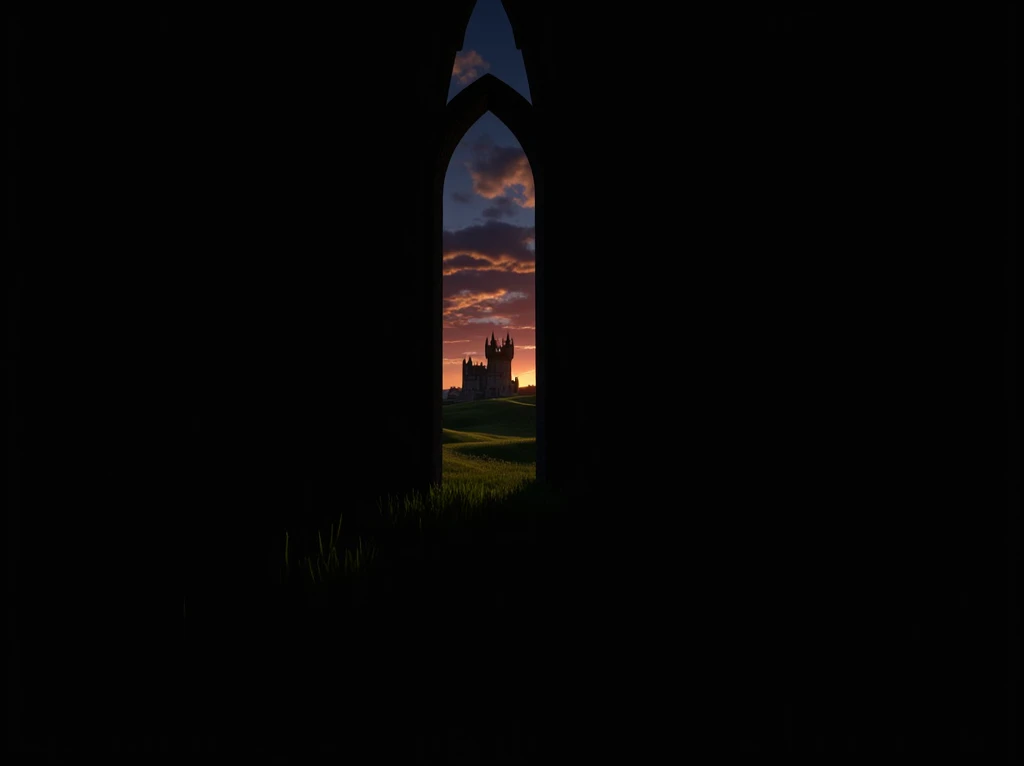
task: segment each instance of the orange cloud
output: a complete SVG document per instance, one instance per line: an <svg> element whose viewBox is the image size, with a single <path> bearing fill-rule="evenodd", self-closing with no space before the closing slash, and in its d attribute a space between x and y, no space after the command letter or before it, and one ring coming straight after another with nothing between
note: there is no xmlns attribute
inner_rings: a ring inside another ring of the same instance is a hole
<svg viewBox="0 0 1024 766"><path fill-rule="evenodd" d="M494 306L528 298L526 294L520 291L499 289L494 291L484 292L475 292L468 290L462 290L444 299L443 320L448 327L462 326L482 323L506 326L512 321L507 317L494 315Z"/></svg>
<svg viewBox="0 0 1024 766"><path fill-rule="evenodd" d="M525 153L521 149L513 147L494 147L482 157L466 164L472 179L474 193L488 200L506 197L522 208L535 208L535 191L533 174Z"/></svg>
<svg viewBox="0 0 1024 766"><path fill-rule="evenodd" d="M536 270L534 262L525 262L507 254L494 255L471 251L460 251L444 254L443 259L442 272L445 276L453 274L466 269L472 269L478 271L497 271L519 273L532 273Z"/></svg>
<svg viewBox="0 0 1024 766"><path fill-rule="evenodd" d="M455 60L452 75L460 85L466 85L481 76L491 65L484 60L480 54L473 49L464 53L457 54Z"/></svg>
<svg viewBox="0 0 1024 766"><path fill-rule="evenodd" d="M445 231L442 238L443 268L446 276L465 270L528 274L534 272L535 253L531 246L535 235L533 227L524 227L496 221L490 221L485 224L472 226L456 231Z"/></svg>

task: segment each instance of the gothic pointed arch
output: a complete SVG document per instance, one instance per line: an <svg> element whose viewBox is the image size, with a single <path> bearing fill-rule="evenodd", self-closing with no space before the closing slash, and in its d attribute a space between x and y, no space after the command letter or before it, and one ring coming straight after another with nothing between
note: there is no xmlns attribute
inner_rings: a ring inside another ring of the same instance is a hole
<svg viewBox="0 0 1024 766"><path fill-rule="evenodd" d="M498 78L490 74L484 74L459 93L446 105L442 122L439 162L436 172L443 178L451 158L458 144L469 129L482 115L489 111L505 124L513 134L525 153L535 175L541 166L534 122L533 106L521 94Z"/></svg>

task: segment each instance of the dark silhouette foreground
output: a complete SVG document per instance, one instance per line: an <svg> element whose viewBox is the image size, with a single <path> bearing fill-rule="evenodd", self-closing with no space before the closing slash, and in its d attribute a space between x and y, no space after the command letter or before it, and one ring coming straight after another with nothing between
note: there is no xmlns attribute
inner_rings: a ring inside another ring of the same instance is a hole
<svg viewBox="0 0 1024 766"><path fill-rule="evenodd" d="M1014 144L1013 8L851 10L791 5L661 10L633 4L575 13L555 3L507 0L505 5L531 82L529 109L488 80L448 111L444 97L472 3L349 6L300 14L285 10L16 13L10 17L10 210L7 245L8 534L11 583L9 743L18 752L110 753L114 748L191 752L216 738L218 752L258 751L271 739L295 748L457 753L439 741L455 730L533 761L652 761L712 748L736 755L960 754L995 764L1017 749L1019 470ZM440 467L440 211L446 152L484 109L505 118L530 157L537 187L538 471L573 500L574 520L505 553L472 545L423 574L412 563L392 594L328 622L267 607L284 529L309 527L319 509L370 508L378 496L428 485ZM399 338L404 345L402 373L364 375ZM581 356L616 390L577 385ZM181 615L183 593L194 599L196 633ZM516 586L491 587L488 571ZM579 348L581 322L594 341Z"/></svg>

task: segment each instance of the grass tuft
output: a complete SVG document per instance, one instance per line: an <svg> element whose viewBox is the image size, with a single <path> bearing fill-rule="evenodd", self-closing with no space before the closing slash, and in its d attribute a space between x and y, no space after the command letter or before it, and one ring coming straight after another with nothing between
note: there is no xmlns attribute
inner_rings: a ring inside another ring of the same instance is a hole
<svg viewBox="0 0 1024 766"><path fill-rule="evenodd" d="M545 507L536 482L535 396L453 405L446 409L442 449L442 482L422 491L415 491L399 496L389 495L378 499L376 513L367 517L356 514L359 529L348 530L343 541L341 513L337 524L331 523L325 539L321 529L317 530L312 553L297 557L299 567L308 574L308 584L319 585L364 575L377 559L378 543L388 547L392 541L422 535L431 531L491 522L503 518L522 518L523 512ZM290 536L286 530L284 566L285 580L290 572Z"/></svg>

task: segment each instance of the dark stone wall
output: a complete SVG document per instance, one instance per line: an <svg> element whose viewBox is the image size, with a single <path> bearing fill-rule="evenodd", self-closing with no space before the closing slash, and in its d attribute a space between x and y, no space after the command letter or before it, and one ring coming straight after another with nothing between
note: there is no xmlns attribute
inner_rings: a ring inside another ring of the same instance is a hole
<svg viewBox="0 0 1024 766"><path fill-rule="evenodd" d="M762 8L743 10L617 13L538 22L527 57L546 134L546 370L539 383L546 401L549 473L583 485L622 550L636 542L637 577L623 592L654 645L650 675L679 671L680 685L717 700L707 726L725 741L774 746L951 751L1007 747L1007 691L1015 677L1003 643L1016 612L1009 611L1019 517L1009 481L1019 474L1007 441L1018 432L1011 405L1013 258L1008 222L1009 24L1005 7L964 14ZM572 384L573 344L585 325L611 359L635 359L640 402ZM647 388L640 380L650 365L662 365L664 387Z"/></svg>
<svg viewBox="0 0 1024 766"><path fill-rule="evenodd" d="M580 550L593 550L594 588L621 608L616 625L594 629L595 646L629 645L605 671L609 710L656 678L705 700L682 725L657 706L639 708L650 727L708 733L734 747L1008 751L1013 619L1009 604L1019 522L1010 328L1015 300L1008 186L1010 26L1002 6L961 15L783 7L710 11L645 9L571 15L547 2L506 3L529 73L541 157L538 375L544 475L591 507L595 521ZM439 343L436 221L436 149L451 65L472 3L333 11L159 12L14 16L11 25L11 225L7 248L11 433L9 525L17 609L13 677L24 703L11 708L31 740L56 717L91 734L79 715L104 683L132 731L157 732L168 724L129 704L176 675L181 581L189 582L198 610L229 612L263 587L241 576L265 541L329 508L428 483L437 474ZM576 383L573 348L582 331L598 337L608 357L676 363L675 385L637 401ZM384 408L359 405L365 361L399 353L422 375L410 392L408 376L374 378ZM92 629L96 642L66 641Z"/></svg>
<svg viewBox="0 0 1024 766"><path fill-rule="evenodd" d="M428 211L432 165L426 149L431 110L443 108L458 34L431 11L421 20L410 9L396 25L391 8L367 8L356 21L346 12L202 12L23 14L12 19L12 179L15 232L7 247L15 433L20 660L28 740L58 720L79 721L63 734L72 742L107 736L80 716L98 685L110 689L111 716L125 715L125 731L157 731L167 720L133 703L179 674L183 582L192 614L228 623L266 590L266 558L281 559L286 528L306 527L382 495L428 484L437 468L431 450L439 374L432 341ZM373 375L366 364L399 354L419 378ZM366 407L360 396L370 384L384 406ZM97 641L68 640L91 627Z"/></svg>

